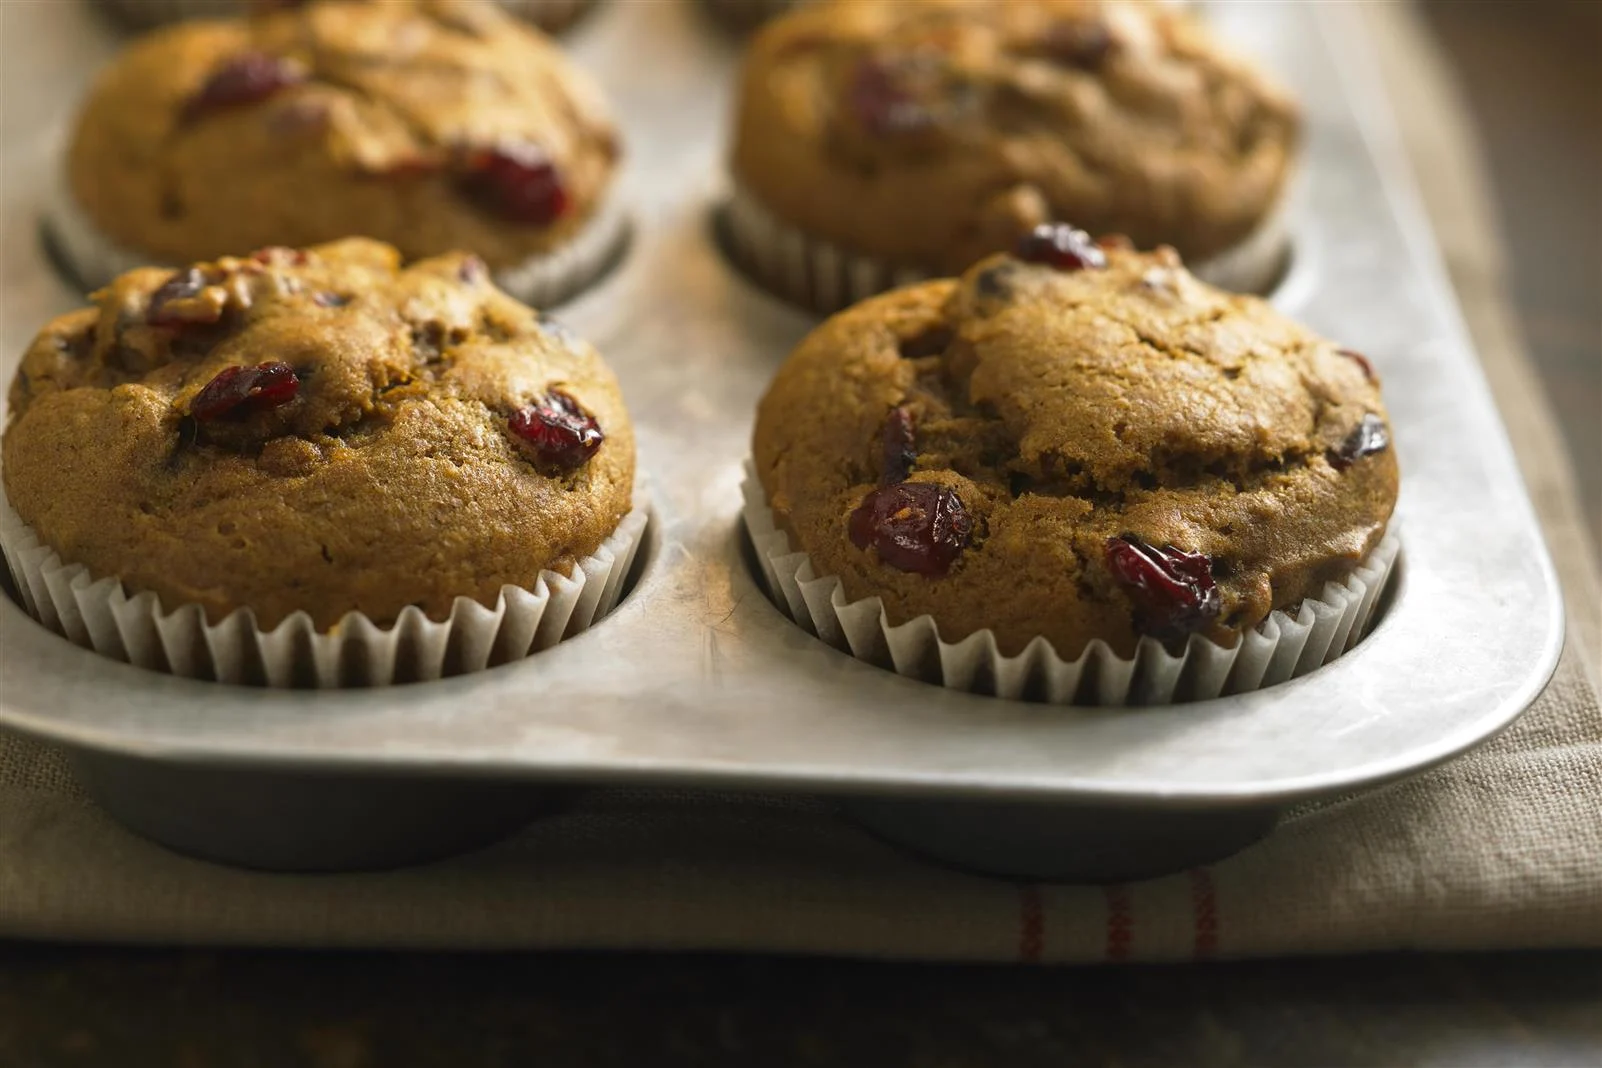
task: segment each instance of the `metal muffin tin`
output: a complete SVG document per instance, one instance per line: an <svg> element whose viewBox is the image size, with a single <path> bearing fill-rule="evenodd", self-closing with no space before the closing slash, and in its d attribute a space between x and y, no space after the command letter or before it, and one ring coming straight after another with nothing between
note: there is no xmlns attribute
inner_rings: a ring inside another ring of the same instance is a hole
<svg viewBox="0 0 1602 1068"><path fill-rule="evenodd" d="M1411 187L1361 28L1346 5L1211 3L1205 15L1291 82L1309 113L1310 137L1292 212L1292 268L1273 298L1284 310L1369 355L1383 375L1405 479L1397 522L1406 548L1381 622L1353 652L1305 678L1243 696L1183 706L1120 710L1063 709L943 691L852 660L801 632L759 592L738 527L741 476L755 403L778 363L813 321L756 290L725 263L712 238L737 46L687 1L608 4L570 42L608 87L627 130L625 194L636 211L637 235L626 263L560 315L596 343L620 374L653 484L657 518L630 597L593 631L520 663L442 682L343 692L257 690L182 680L119 664L68 644L0 597L0 724L68 746L87 785L125 824L181 850L252 866L311 869L394 864L460 849L503 833L580 788L625 784L826 794L880 835L960 866L1028 878L1123 879L1216 859L1261 836L1288 804L1346 793L1417 772L1487 739L1529 705L1554 669L1563 636L1560 596L1540 532ZM36 210L60 165L49 137L112 42L77 4L26 4L5 9L3 358L7 375L38 325L79 300L53 273L34 236Z"/></svg>

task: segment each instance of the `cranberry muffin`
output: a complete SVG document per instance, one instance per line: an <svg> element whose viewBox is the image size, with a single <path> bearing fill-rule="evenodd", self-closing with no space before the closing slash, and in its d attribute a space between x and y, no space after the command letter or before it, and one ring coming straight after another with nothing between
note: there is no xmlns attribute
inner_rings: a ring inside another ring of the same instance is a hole
<svg viewBox="0 0 1602 1068"><path fill-rule="evenodd" d="M533 590L548 571L575 578L631 512L635 463L633 432L615 378L593 349L495 288L479 258L455 253L403 266L395 249L363 238L298 251L278 247L171 271L152 267L123 275L93 297L94 306L52 320L32 343L12 383L0 464L9 505L38 542L95 578L116 577L130 595L152 592L167 613L194 604L212 625L245 608L263 632L302 612L317 632L349 631L352 612L378 629L392 626L413 607L435 622L449 619L463 597L491 609L510 587Z"/></svg>
<svg viewBox="0 0 1602 1068"><path fill-rule="evenodd" d="M618 158L618 135L594 84L542 35L484 2L324 2L248 18L180 24L134 41L98 79L76 123L67 158L67 188L53 220L56 240L82 281L95 285L142 263L186 264L268 245L303 246L357 234L386 241L411 260L465 247L479 254L511 293L532 303L552 304L593 278L617 248L623 228L609 197Z"/></svg>
<svg viewBox="0 0 1602 1068"><path fill-rule="evenodd" d="M764 27L750 46L741 77L731 161L734 197L728 220L732 249L745 267L789 297L825 310L917 276L954 275L984 255L1004 250L1037 225L1066 218L1097 233L1126 233L1142 248L1171 244L1203 275L1240 290L1262 286L1278 265L1276 213L1291 172L1300 127L1295 106L1267 77L1220 48L1202 26L1170 7L1113 0L921 0L844 0L803 8Z"/></svg>
<svg viewBox="0 0 1602 1068"><path fill-rule="evenodd" d="M136 29L147 29L187 19L222 18L243 14L304 5L309 0L94 0L125 26ZM494 0L504 9L549 33L561 32L590 10L599 0ZM437 6L447 6L459 0L429 0Z"/></svg>
<svg viewBox="0 0 1602 1068"><path fill-rule="evenodd" d="M1378 381L1367 361L1287 319L1257 298L1226 293L1194 279L1171 248L1141 254L1116 241L1105 248L1067 227L1045 227L1010 255L990 256L956 279L925 282L871 299L824 322L791 354L758 407L753 464L775 524L810 559L816 575L839 576L847 599L881 598L889 626L930 615L946 643L986 630L1007 657L1042 637L1061 659L1074 659L1097 640L1128 658L1144 636L1177 648L1196 635L1228 648L1279 609L1290 609L1350 575L1381 542L1398 495L1398 470Z"/></svg>

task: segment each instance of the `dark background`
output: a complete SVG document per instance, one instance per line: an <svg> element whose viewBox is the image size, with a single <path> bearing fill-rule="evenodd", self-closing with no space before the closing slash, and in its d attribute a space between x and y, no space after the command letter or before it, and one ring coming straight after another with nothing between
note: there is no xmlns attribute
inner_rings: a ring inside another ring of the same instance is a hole
<svg viewBox="0 0 1602 1068"><path fill-rule="evenodd" d="M910 1065L944 1068L1100 1063L1126 1065L1602 1065L1602 954L1419 955L1201 966L1053 969L903 966L754 958L340 954L91 949L14 945L0 947L0 1067L177 1066L360 1068L398 1064L451 1066ZM1573 456L1594 541L1602 545L1602 69L1602 0L1536 3L1494 0L1434 0L1426 15L1455 66L1487 146L1512 265L1509 283L1526 337Z"/></svg>

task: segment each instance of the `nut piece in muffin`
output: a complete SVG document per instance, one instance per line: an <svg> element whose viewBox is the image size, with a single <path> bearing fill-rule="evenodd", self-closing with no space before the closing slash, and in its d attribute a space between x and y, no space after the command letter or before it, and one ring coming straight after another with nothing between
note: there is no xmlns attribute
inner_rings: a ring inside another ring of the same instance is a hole
<svg viewBox="0 0 1602 1068"><path fill-rule="evenodd" d="M310 0L97 0L100 4L126 25L135 28L150 28L187 19L230 17L249 12L261 12L279 8L302 6ZM559 33L586 13L599 0L495 0L498 4L512 14L528 20L547 33ZM447 6L460 0L425 0L440 6Z"/></svg>
<svg viewBox="0 0 1602 1068"><path fill-rule="evenodd" d="M833 257L843 254L883 267L886 288L896 271L953 276L983 256L1006 249L1039 224L1068 218L1094 232L1127 233L1140 248L1173 245L1190 263L1228 262L1234 288L1263 284L1278 263L1277 241L1266 241L1291 171L1300 123L1293 103L1261 73L1221 49L1203 27L1165 5L1099 0L845 0L805 8L766 26L750 46L741 78L731 162L736 202L764 220L758 246L824 242Z"/></svg>
<svg viewBox="0 0 1602 1068"><path fill-rule="evenodd" d="M1378 383L1366 360L1312 334L1256 298L1226 293L1193 279L1171 248L1143 253L1062 227L1041 229L1014 254L987 258L956 279L926 282L874 298L824 322L791 353L760 405L754 435L755 468L777 525L812 559L816 574L839 576L850 601L878 595L892 625L930 614L948 643L988 629L1004 655L1016 655L1038 635L1069 661L1098 638L1126 657L1145 635L1173 645L1198 634L1227 647L1270 615L1343 580L1380 542L1397 498L1398 472Z"/></svg>
<svg viewBox="0 0 1602 1068"><path fill-rule="evenodd" d="M2 453L8 501L41 542L97 577L118 577L130 593L153 591L167 610L198 603L213 623L237 609L250 608L263 631L301 610L324 632L353 611L384 627L411 605L442 621L460 596L493 606L503 586L531 587L545 568L568 574L611 534L631 507L635 459L632 429L614 377L595 351L496 289L478 258L454 253L402 267L394 248L360 238L302 251L275 248L180 269L130 272L94 296L94 306L51 321L32 344L11 387Z"/></svg>
<svg viewBox="0 0 1602 1068"><path fill-rule="evenodd" d="M98 79L78 119L67 161L69 188L56 229L73 267L89 282L106 281L114 249L148 262L187 263L266 245L302 246L359 234L392 244L409 260L465 248L478 252L517 297L544 304L559 298L514 284L523 273L584 248L565 280L570 291L587 281L622 240L617 210L607 202L619 153L617 133L596 86L542 35L484 2L321 2L249 18L181 24L134 41ZM87 227L100 243L73 239Z"/></svg>

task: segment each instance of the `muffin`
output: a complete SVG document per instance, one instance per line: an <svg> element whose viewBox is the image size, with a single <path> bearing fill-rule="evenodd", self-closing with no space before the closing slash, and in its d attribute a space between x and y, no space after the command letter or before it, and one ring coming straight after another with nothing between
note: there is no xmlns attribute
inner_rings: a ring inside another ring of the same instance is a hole
<svg viewBox="0 0 1602 1068"><path fill-rule="evenodd" d="M731 163L733 190L726 221L729 250L751 274L790 299L827 312L895 284L933 275L955 275L984 255L1005 250L1039 224L1068 218L1096 233L1126 233L1139 247L1174 246L1208 280L1243 291L1266 288L1280 266L1283 233L1278 214L1299 136L1296 108L1265 76L1221 50L1201 26L1168 7L1106 0L921 0L846 0L802 9L768 25L751 44L741 79Z"/></svg>
<svg viewBox="0 0 1602 1068"><path fill-rule="evenodd" d="M0 532L17 584L39 618L108 654L181 673L249 681L377 682L450 673L515 658L583 627L610 606L645 520L633 509L634 441L616 379L593 349L496 289L479 258L457 253L402 266L396 249L364 238L298 251L278 247L171 271L154 267L127 273L93 296L95 305L49 322L28 350L11 386L0 467L11 512ZM180 663L197 647L213 652L196 666Z"/></svg>
<svg viewBox="0 0 1602 1068"><path fill-rule="evenodd" d="M386 241L411 260L463 248L479 253L512 295L538 305L554 304L595 278L619 247L625 226L610 193L618 156L618 135L595 86L544 37L485 3L322 3L245 19L181 24L134 41L98 79L78 119L67 156L67 181L51 222L57 246L81 281L94 286L144 263L192 263L269 245L302 246L357 235Z"/></svg>
<svg viewBox="0 0 1602 1068"><path fill-rule="evenodd" d="M741 32L747 32L767 21L808 3L825 2L825 0L701 0L704 7L728 28ZM1152 0L1152 2L1175 8L1188 8L1194 6L1194 0ZM984 0L993 4L1010 3L1014 0ZM849 3L855 0L832 0L832 2Z"/></svg>
<svg viewBox="0 0 1602 1068"><path fill-rule="evenodd" d="M787 570L832 583L797 613L816 630L838 634L845 606L873 599L872 622L888 631L925 616L944 645L981 635L1001 659L1049 654L1058 668L1088 654L1127 662L1141 654L1172 664L1205 645L1210 663L1259 639L1272 615L1276 634L1299 608L1341 602L1359 571L1354 611L1370 609L1393 549L1378 553L1397 497L1398 472L1378 383L1367 360L1314 335L1254 297L1229 294L1192 278L1171 248L1143 254L1115 241L1104 247L1067 227L1043 227L1011 255L990 256L956 279L925 282L868 300L824 322L788 357L759 406L754 436L754 464L760 503L755 530L769 562L795 551ZM1341 651L1362 625L1355 616L1336 624L1302 669ZM895 658L927 661L934 653L914 649ZM1244 668L1218 686L1249 684Z"/></svg>
<svg viewBox="0 0 1602 1068"><path fill-rule="evenodd" d="M146 29L186 19L233 17L244 13L269 11L274 9L303 6L308 0L96 0L114 17L131 28ZM514 15L527 20L546 32L557 33L569 27L596 4L598 0L494 0L503 8ZM445 7L459 0L430 0L435 6Z"/></svg>

